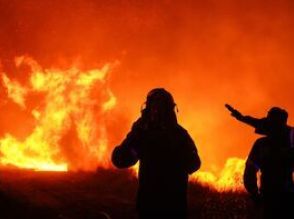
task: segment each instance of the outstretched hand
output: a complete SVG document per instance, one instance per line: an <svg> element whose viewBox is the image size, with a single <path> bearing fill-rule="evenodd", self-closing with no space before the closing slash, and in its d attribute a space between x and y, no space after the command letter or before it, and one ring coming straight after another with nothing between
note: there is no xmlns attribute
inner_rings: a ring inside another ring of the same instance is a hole
<svg viewBox="0 0 294 219"><path fill-rule="evenodd" d="M232 116L239 120L241 120L243 117L243 115L237 110L230 105L229 104L225 104L225 107L230 111Z"/></svg>

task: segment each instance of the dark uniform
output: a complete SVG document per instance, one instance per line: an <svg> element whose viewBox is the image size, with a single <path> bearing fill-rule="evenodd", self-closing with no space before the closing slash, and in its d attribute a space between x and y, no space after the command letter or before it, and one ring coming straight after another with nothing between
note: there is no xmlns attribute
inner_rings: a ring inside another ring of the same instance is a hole
<svg viewBox="0 0 294 219"><path fill-rule="evenodd" d="M277 107L272 107L268 113L267 117L259 119L249 116L244 116L238 111L228 105L225 106L232 112L232 115L240 121L245 123L255 128L255 132L267 136L257 140L254 144L247 159L244 174L244 186L251 196L253 200L261 206L263 210L263 218L294 218L294 213L292 205L294 205L294 185L293 181L294 159L294 129L287 125L287 119L288 115L286 111ZM260 187L258 187L257 171L260 171Z"/></svg>
<svg viewBox="0 0 294 219"><path fill-rule="evenodd" d="M197 150L193 141L186 130L179 125L172 126L164 128L157 127L145 129L141 118L133 126L131 131L121 145L115 148L112 155L112 160L115 166L122 168L130 167L140 160L139 173L139 186L137 196L137 208L140 218L186 218L187 204L187 191L188 175L199 169L200 165L200 159L198 155Z"/></svg>
<svg viewBox="0 0 294 219"><path fill-rule="evenodd" d="M281 138L268 136L268 137L261 138L256 141L248 157L244 174L244 184L247 191L251 194L253 199L260 202L263 206L264 214L264 218L294 218L292 206L294 203L294 186L292 176L293 167L294 149L290 146L290 142L288 136ZM258 190L256 172L261 171L260 187Z"/></svg>

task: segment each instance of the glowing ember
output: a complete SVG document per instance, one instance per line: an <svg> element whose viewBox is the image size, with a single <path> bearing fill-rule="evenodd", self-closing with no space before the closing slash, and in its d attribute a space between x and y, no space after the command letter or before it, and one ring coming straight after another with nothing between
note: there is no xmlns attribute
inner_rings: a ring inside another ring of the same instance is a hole
<svg viewBox="0 0 294 219"><path fill-rule="evenodd" d="M29 57L23 56L15 59L16 67L27 66L31 69L28 85L22 85L18 82L10 79L6 73L2 73L2 78L3 84L7 91L7 96L24 110L29 111L34 119L35 125L32 131L24 140L20 140L16 137L8 133L0 140L0 150L1 154L0 161L2 165L10 165L22 168L27 168L37 170L43 170L62 171L82 169L87 170L96 168L97 164L102 165L106 165L108 161L107 148L107 135L104 118L104 114L115 106L116 102L116 98L106 86L106 77L110 69L110 65L106 64L102 69L94 69L87 71L82 71L75 67L72 67L66 70L54 69L44 69L33 59ZM26 106L26 101L29 95L37 93L43 96L42 100L31 109Z"/></svg>

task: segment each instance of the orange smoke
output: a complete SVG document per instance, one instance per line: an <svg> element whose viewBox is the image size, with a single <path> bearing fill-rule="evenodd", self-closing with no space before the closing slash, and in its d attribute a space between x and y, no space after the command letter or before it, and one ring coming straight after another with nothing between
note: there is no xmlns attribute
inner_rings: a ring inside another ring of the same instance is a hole
<svg viewBox="0 0 294 219"><path fill-rule="evenodd" d="M181 125L188 130L196 144L202 161L201 173L191 179L202 178L202 182L210 182L220 187L231 178L238 182L242 174L240 161L229 159L235 157L244 160L257 136L252 129L232 119L224 107L225 102L231 104L245 114L263 117L271 106L279 106L289 110L289 124L293 123L294 106L293 101L293 38L294 34L293 23L294 17L292 0L278 1L230 1L209 0L205 1L142 1L138 3L129 0L112 2L106 1L78 0L74 1L68 0L32 0L30 1L2 1L0 5L0 58L3 71L0 76L0 116L1 162L10 165L30 163L24 167L38 169L35 160L45 165L52 165L62 169L76 170L80 169L93 170L98 165L107 165L111 149L121 141L140 114L140 108L144 102L147 92L155 87L164 87L172 93L179 109L178 117ZM110 61L119 59L120 65L109 78L111 66L99 68ZM15 62L10 61L21 54L30 54L37 62L27 57L18 58ZM78 65L73 66L68 63L84 63L86 70ZM229 171L232 177L226 177L225 170ZM36 148L44 148L41 153Z"/></svg>

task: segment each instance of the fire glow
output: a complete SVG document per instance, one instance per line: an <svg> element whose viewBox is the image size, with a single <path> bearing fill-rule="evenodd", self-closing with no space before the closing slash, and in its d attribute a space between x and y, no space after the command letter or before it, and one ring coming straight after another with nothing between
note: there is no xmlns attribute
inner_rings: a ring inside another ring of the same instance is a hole
<svg viewBox="0 0 294 219"><path fill-rule="evenodd" d="M244 190L243 181L243 173L245 166L245 160L237 158L229 158L226 162L226 163L224 167L221 171L219 176L215 176L213 173L206 171L200 171L195 173L197 174L193 174L191 178L190 177L191 181L197 181L204 185L211 186L218 191L240 191Z"/></svg>
<svg viewBox="0 0 294 219"><path fill-rule="evenodd" d="M229 158L226 162L225 166L224 167L218 175L211 173L213 172L205 171L196 171L198 172L192 174L189 178L190 182L194 182L199 183L204 186L207 186L217 191L222 192L229 191L240 192L245 190L244 186L243 185L243 174L245 166L245 160L238 158ZM133 172L136 176L138 173L138 165L136 165L133 169Z"/></svg>
<svg viewBox="0 0 294 219"><path fill-rule="evenodd" d="M75 67L67 68L65 71L57 68L43 69L32 57L23 56L15 58L15 64L18 69L24 66L29 67L30 75L27 84L23 85L19 82L10 78L7 73L3 72L1 74L3 86L5 87L7 97L16 104L23 110L29 110L35 125L31 132L22 141L8 132L0 140L0 148L1 154L0 161L2 166L13 166L18 168L31 169L38 171L94 170L99 166L110 168L109 159L112 147L108 142L108 135L104 119L107 113L111 111L116 105L116 98L110 89L107 85L107 77L111 67L111 64L106 64L100 69L93 69L86 71L82 71ZM200 171L190 177L191 181L197 181L205 185L211 186L220 191L229 190L242 190L242 184L241 176L244 169L244 160L236 158L230 158L221 172L219 178L209 171ZM30 93L36 93L44 95L42 101L31 109L28 108L26 102ZM72 150L72 157L69 157L69 152L64 150Z"/></svg>
<svg viewBox="0 0 294 219"><path fill-rule="evenodd" d="M3 84L7 92L7 96L24 110L26 110L26 96L30 93L37 93L45 95L43 101L30 112L35 121L35 126L31 133L22 141L8 133L0 140L1 164L37 170L63 171L81 169L87 170L95 168L98 162L101 166L106 165L107 135L103 119L103 115L116 105L116 99L106 85L106 79L111 65L106 64L100 69L94 69L86 71L80 71L77 67L72 67L66 70L54 69L44 69L33 59L29 57L23 56L15 59L16 66L20 67L24 65L30 68L31 71L28 85L24 86L8 77L6 73L1 72ZM67 162L71 159L64 153L65 147L70 148L72 155L77 157L76 162ZM66 136L71 132L75 132L77 138L73 141L69 141L65 138L72 138L73 136ZM95 99L92 97L95 91ZM96 120L97 116L99 116L99 121Z"/></svg>

